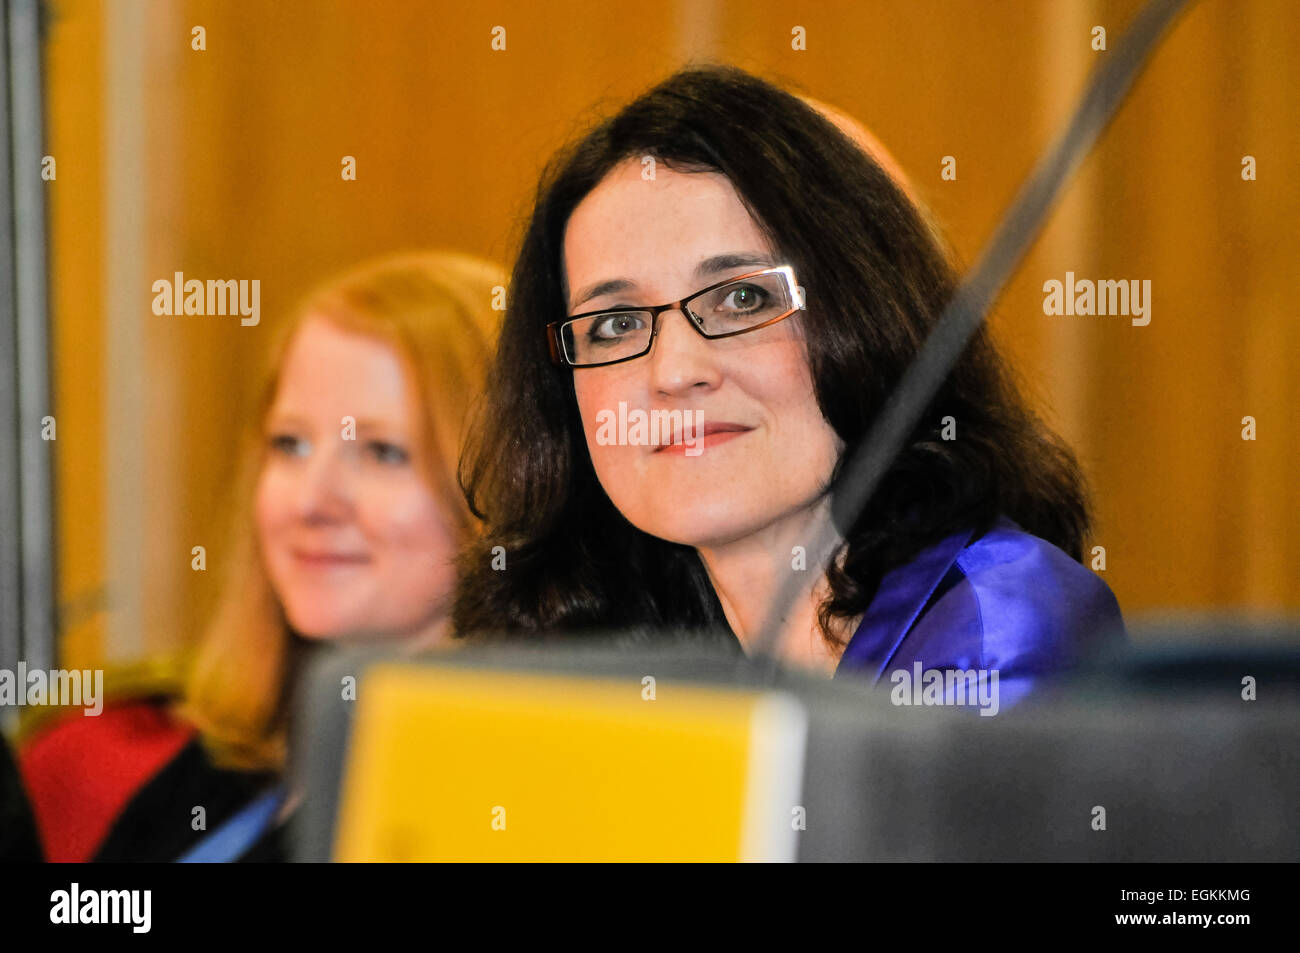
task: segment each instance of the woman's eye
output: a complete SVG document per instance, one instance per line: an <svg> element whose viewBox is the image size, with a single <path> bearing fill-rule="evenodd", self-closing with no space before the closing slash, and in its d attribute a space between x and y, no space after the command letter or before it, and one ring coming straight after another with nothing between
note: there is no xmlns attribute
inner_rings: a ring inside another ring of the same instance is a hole
<svg viewBox="0 0 1300 953"><path fill-rule="evenodd" d="M306 456L310 449L309 444L304 440L292 434L282 433L280 434L272 434L269 439L269 445L273 452L287 456Z"/></svg>
<svg viewBox="0 0 1300 953"><path fill-rule="evenodd" d="M744 285L728 293L721 303L725 309L738 313L747 313L762 308L766 299L766 293L761 289L752 285Z"/></svg>
<svg viewBox="0 0 1300 953"><path fill-rule="evenodd" d="M381 463L398 465L409 462L409 455L404 448L396 444L385 441L375 441L367 442L367 451L372 458Z"/></svg>
<svg viewBox="0 0 1300 953"><path fill-rule="evenodd" d="M594 324L589 333L589 338L600 340L611 340L642 329L645 325L643 316L636 313L629 314L617 314L609 315L599 320Z"/></svg>

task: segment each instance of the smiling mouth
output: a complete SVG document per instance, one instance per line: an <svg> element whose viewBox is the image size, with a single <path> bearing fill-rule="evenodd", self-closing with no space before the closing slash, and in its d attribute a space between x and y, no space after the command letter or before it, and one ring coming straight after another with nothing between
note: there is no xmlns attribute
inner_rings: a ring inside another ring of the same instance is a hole
<svg viewBox="0 0 1300 953"><path fill-rule="evenodd" d="M296 561L308 567L327 568L358 566L370 563L370 558L363 554L293 551L292 555Z"/></svg>
<svg viewBox="0 0 1300 953"><path fill-rule="evenodd" d="M702 433L689 442L683 441L681 433L673 433L671 441L654 448L653 453L657 454L661 453L687 455L688 450L694 449L698 452L749 432L755 428L733 423L709 423L704 426Z"/></svg>

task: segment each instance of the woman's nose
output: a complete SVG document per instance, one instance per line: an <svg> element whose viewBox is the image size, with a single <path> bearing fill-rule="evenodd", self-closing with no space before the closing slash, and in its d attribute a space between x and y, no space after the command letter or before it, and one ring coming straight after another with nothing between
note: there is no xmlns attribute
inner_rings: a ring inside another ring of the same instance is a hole
<svg viewBox="0 0 1300 953"><path fill-rule="evenodd" d="M351 468L342 447L329 447L320 449L310 457L301 473L301 483L299 489L299 516L306 521L323 523L336 522L346 518L352 506L353 494Z"/></svg>
<svg viewBox="0 0 1300 953"><path fill-rule="evenodd" d="M687 311L680 310L664 311L659 317L657 334L647 359L650 363L651 384L656 392L666 395L680 395L697 388L712 389L718 386L721 375L713 342L705 338L691 326L693 320Z"/></svg>

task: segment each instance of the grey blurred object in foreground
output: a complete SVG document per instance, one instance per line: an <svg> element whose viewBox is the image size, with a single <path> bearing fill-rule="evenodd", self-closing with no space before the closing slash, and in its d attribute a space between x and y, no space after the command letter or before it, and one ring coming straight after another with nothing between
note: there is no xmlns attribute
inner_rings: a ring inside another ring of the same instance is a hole
<svg viewBox="0 0 1300 953"><path fill-rule="evenodd" d="M328 860L353 705L338 703L341 675L354 673L364 694L367 666L376 662L628 678L635 686L644 672L654 671L661 694L675 682L779 691L800 701L809 718L800 803L806 809L807 829L798 833L798 861L1294 861L1300 858L1300 830L1294 822L1296 793L1300 788L1300 650L1295 639L1283 644L1183 642L1127 652L990 718L954 708L893 706L888 683L872 688L859 679L830 681L783 669L772 682L770 668L725 648L682 640L675 649L651 651L617 638L602 650L562 641L542 646L491 644L432 659L411 660L355 652L325 653L314 660L297 720L294 774L309 792L294 822L295 859ZM1243 701L1242 679L1254 678L1259 700ZM410 756L436 762L440 754L433 745ZM1105 811L1105 830L1095 829L1098 806Z"/></svg>

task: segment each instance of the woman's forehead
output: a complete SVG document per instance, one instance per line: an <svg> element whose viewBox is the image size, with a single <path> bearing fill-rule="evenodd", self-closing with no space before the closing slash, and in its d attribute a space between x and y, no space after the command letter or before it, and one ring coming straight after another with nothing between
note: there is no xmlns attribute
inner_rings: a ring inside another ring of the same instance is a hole
<svg viewBox="0 0 1300 953"><path fill-rule="evenodd" d="M563 284L571 306L579 305L593 286L629 278L650 280L680 276L684 270L694 270L701 261L725 254L772 254L769 242L727 178L719 173L677 172L658 165L652 178L644 177L639 164L629 160L613 170L576 206L565 230L562 255Z"/></svg>

